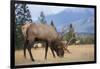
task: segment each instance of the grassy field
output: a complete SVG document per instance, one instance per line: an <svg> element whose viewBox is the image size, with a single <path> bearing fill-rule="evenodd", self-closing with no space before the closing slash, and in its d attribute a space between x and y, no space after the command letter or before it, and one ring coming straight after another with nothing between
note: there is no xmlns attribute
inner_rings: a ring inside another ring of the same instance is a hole
<svg viewBox="0 0 100 69"><path fill-rule="evenodd" d="M36 49L33 48L32 50L32 54L35 60L35 62L32 62L29 55L28 50L27 53L27 58L25 59L23 54L23 50L21 50L15 51L15 65L21 65L25 64L23 65L34 64L39 64L54 63L62 63L75 62L79 62L90 61L94 61L94 45L90 44L92 45L77 45L69 46L68 49L70 50L71 54L70 54L65 51L64 57L62 58L60 58L56 56L56 58L53 58L53 56L51 50L49 49L47 57L47 60L44 59L45 52L44 48L40 48Z"/></svg>

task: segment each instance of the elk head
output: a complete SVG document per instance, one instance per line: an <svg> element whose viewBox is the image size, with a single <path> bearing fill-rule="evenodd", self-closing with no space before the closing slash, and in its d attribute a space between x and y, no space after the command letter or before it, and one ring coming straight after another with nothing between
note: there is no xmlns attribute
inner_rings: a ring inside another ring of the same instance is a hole
<svg viewBox="0 0 100 69"><path fill-rule="evenodd" d="M56 52L57 56L62 57L64 57L64 49L62 45L63 45L60 41L56 41L52 43L53 45L52 46L54 51Z"/></svg>

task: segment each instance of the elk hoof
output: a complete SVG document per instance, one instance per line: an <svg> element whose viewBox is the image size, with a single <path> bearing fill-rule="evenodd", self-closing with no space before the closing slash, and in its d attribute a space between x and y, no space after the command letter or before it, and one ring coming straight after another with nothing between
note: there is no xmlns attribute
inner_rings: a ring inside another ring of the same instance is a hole
<svg viewBox="0 0 100 69"><path fill-rule="evenodd" d="M33 62L36 60L32 59Z"/></svg>
<svg viewBox="0 0 100 69"><path fill-rule="evenodd" d="M47 60L47 58L44 59Z"/></svg>
<svg viewBox="0 0 100 69"><path fill-rule="evenodd" d="M54 55L53 58L56 58Z"/></svg>
<svg viewBox="0 0 100 69"><path fill-rule="evenodd" d="M23 57L26 59L26 56Z"/></svg>

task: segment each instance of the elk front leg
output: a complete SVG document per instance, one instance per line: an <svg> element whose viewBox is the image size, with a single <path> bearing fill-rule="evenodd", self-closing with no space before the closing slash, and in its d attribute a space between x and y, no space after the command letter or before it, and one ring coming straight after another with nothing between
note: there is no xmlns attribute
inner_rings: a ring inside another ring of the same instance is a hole
<svg viewBox="0 0 100 69"><path fill-rule="evenodd" d="M50 48L54 58L55 58L55 56L52 46L50 46Z"/></svg>

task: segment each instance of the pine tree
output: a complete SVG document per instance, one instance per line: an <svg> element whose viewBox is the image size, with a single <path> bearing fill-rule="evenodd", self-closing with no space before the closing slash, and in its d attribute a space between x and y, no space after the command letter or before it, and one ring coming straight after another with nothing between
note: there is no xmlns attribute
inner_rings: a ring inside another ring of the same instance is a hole
<svg viewBox="0 0 100 69"><path fill-rule="evenodd" d="M69 32L68 33L70 34L70 38L73 37L74 38L75 37L75 33L74 28L72 24L70 24L69 27Z"/></svg>
<svg viewBox="0 0 100 69"><path fill-rule="evenodd" d="M15 49L21 49L22 48L24 43L24 39L22 34L21 27L26 21L31 22L32 22L31 16L27 5L25 4L15 4L15 29L16 27L15 34L15 42L16 46L15 44Z"/></svg>
<svg viewBox="0 0 100 69"><path fill-rule="evenodd" d="M31 22L32 22L32 21L31 17L30 12L27 5L25 4L16 4L15 7L15 13L16 19L15 20L16 24L22 24L26 22L26 21Z"/></svg>
<svg viewBox="0 0 100 69"><path fill-rule="evenodd" d="M70 24L68 30L69 31L65 34L64 39L68 41L72 38L76 39L75 38L75 32L74 28L72 24Z"/></svg>
<svg viewBox="0 0 100 69"><path fill-rule="evenodd" d="M56 31L57 31L55 26L53 20L51 22L51 26L53 26Z"/></svg>
<svg viewBox="0 0 100 69"><path fill-rule="evenodd" d="M45 17L44 13L42 12L41 12L39 17L38 18L39 22L45 24L47 23Z"/></svg>

